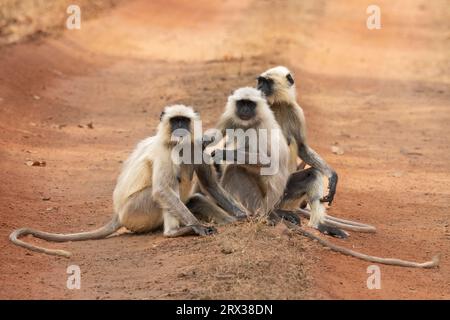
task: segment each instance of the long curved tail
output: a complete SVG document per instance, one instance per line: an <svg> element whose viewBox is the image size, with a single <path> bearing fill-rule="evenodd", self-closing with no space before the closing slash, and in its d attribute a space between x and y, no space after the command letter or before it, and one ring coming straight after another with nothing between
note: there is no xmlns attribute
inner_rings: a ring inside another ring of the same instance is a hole
<svg viewBox="0 0 450 320"><path fill-rule="evenodd" d="M120 228L121 226L117 215L114 215L111 221L102 227L99 228L92 231L68 234L64 234L50 233L28 228L21 228L14 231L10 234L9 238L11 242L17 245L30 250L51 255L55 255L67 257L71 256L70 252L63 250L53 249L49 249L27 243L18 238L28 235L33 235L34 237L49 241L60 242L89 240L102 239L112 234Z"/></svg>
<svg viewBox="0 0 450 320"><path fill-rule="evenodd" d="M336 245L313 234L287 221L283 221L287 226L289 228L293 230L297 233L304 236L317 241L322 245L331 249L331 250L363 260L371 262L404 267L425 268L431 268L435 267L439 265L439 256L434 256L431 261L421 262L423 263L418 262L408 261L403 260L394 258L385 258L368 255L355 251Z"/></svg>

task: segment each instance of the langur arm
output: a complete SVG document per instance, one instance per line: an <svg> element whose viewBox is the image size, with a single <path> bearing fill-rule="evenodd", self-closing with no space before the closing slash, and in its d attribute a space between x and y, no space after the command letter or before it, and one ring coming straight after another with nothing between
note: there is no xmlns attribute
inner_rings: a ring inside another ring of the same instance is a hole
<svg viewBox="0 0 450 320"><path fill-rule="evenodd" d="M271 158L265 155L262 155L264 161L261 160L258 153L253 153L245 151L234 149L215 149L211 155L213 157L215 165L220 165L223 160L232 162L240 166L245 168L249 172L259 175L261 174L261 168L270 168L271 164ZM252 161L249 160L252 159Z"/></svg>
<svg viewBox="0 0 450 320"><path fill-rule="evenodd" d="M219 163L223 160L227 161L231 161L240 165L248 165L260 168L263 167L270 167L270 163L271 159L268 155L261 153L249 152L244 150L234 149L215 149L211 155L214 159L214 163Z"/></svg>
<svg viewBox="0 0 450 320"><path fill-rule="evenodd" d="M207 147L213 147L220 142L220 134L221 136L221 133L223 138L223 133L220 132L222 131L217 131L212 134L203 134L201 144L203 152Z"/></svg>
<svg viewBox="0 0 450 320"><path fill-rule="evenodd" d="M335 194L338 180L338 176L336 172L320 157L320 155L311 148L304 142L298 142L298 155L304 162L312 167L317 169L328 178L328 186L329 192L325 197L320 200L323 202L328 202L331 206Z"/></svg>
<svg viewBox="0 0 450 320"><path fill-rule="evenodd" d="M183 224L187 226L201 224L189 210L181 200L177 194L170 185L170 181L175 179L166 173L173 168L164 168L163 164L164 160L159 161L155 161L153 169L153 179L152 184L153 190L152 195L161 207L164 210L177 219Z"/></svg>
<svg viewBox="0 0 450 320"><path fill-rule="evenodd" d="M169 187L165 186L161 186L153 190L153 196L163 210L165 210L175 217L183 224L187 226L194 225L199 225L199 222L180 199L173 189Z"/></svg>
<svg viewBox="0 0 450 320"><path fill-rule="evenodd" d="M210 235L217 232L215 228L202 225L189 210L171 187L159 187L153 191L153 196L163 210L181 222L185 226L166 231L165 229L165 236L171 237L175 237L194 234L199 235Z"/></svg>
<svg viewBox="0 0 450 320"><path fill-rule="evenodd" d="M195 165L195 171L199 181L201 188L212 197L222 209L232 214L236 217L240 219L246 218L248 214L245 208L226 191L220 185L217 181L212 170L211 166L204 164L200 165Z"/></svg>

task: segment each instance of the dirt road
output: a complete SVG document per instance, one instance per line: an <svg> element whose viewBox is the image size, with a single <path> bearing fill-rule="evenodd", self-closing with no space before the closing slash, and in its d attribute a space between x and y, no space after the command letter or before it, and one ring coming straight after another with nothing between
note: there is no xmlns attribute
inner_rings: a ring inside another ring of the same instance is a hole
<svg viewBox="0 0 450 320"><path fill-rule="evenodd" d="M369 31L366 27L368 1L194 1L152 1L136 0L120 5L103 16L82 23L82 30L65 31L61 36L0 48L0 143L1 167L0 204L2 208L0 227L0 298L150 299L155 298L386 298L450 298L450 228L449 224L450 174L450 89L449 1L378 1L382 16L382 29ZM309 142L340 174L337 198L329 212L334 215L363 221L378 226L376 235L351 234L349 239L335 242L367 253L424 261L441 252L441 267L433 270L418 270L381 266L381 290L367 290L367 263L332 253L305 239L256 223L220 227L217 237L166 239L158 233L140 236L126 235L105 240L49 245L73 251L73 257L69 260L32 253L11 245L6 237L13 228L29 226L50 231L66 232L92 229L108 220L112 212L111 194L121 165L137 141L154 133L159 113L165 105L180 102L197 106L207 127L213 126L230 92L239 86L253 85L255 76L270 66L288 65L295 72L300 103L307 113ZM82 290L68 290L66 268L75 263L82 271ZM26 166L28 159L47 162L45 167ZM337 143L345 152L341 155L332 154L330 146Z"/></svg>

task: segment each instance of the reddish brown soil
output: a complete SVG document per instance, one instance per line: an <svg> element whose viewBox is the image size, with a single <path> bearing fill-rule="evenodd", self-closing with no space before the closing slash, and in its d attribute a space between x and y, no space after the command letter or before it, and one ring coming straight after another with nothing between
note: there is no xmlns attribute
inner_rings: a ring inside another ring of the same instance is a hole
<svg viewBox="0 0 450 320"><path fill-rule="evenodd" d="M194 1L152 1L137 0L123 4L97 19L84 22L80 31L66 31L60 36L0 48L0 121L1 167L0 204L2 208L1 231L0 298L70 298L93 299L124 298L324 298L341 299L450 298L450 246L449 213L450 185L449 38L450 20L447 1L378 1L382 14L382 30L370 31L365 27L367 1ZM213 126L231 90L244 85L253 85L255 76L270 66L285 64L295 72L300 102L306 112L310 143L340 174L337 198L329 212L334 215L368 222L379 227L376 234L352 234L349 239L334 242L368 253L423 261L440 252L442 261L439 268L428 270L381 266L381 290L368 290L366 284L368 263L325 250L306 239L286 233L282 227L271 228L257 222L221 227L215 237L164 239L160 233L139 236L125 235L104 240L45 245L71 250L74 256L70 260L29 252L10 244L7 236L15 228L27 225L50 231L66 232L92 229L108 220L112 211L111 194L122 162L139 140L154 133L159 113L165 105L180 102L197 106L207 127ZM68 290L66 268L72 264L80 265L82 273L82 290ZM27 159L46 161L46 167L31 167L24 164ZM337 142L345 153L335 156L329 147Z"/></svg>

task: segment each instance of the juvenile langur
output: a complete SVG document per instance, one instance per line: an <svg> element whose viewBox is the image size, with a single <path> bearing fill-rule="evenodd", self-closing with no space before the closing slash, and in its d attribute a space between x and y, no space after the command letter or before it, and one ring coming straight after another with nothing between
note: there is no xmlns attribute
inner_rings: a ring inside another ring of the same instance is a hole
<svg viewBox="0 0 450 320"><path fill-rule="evenodd" d="M140 142L124 164L113 194L114 213L111 221L104 226L93 231L69 234L61 234L49 233L27 228L15 230L10 236L10 240L15 244L34 251L69 257L70 253L63 250L55 250L38 247L20 240L19 237L29 234L45 240L59 242L106 238L122 227L137 233L151 231L163 227L164 235L168 237L174 237L186 235L209 235L216 232L215 228L202 225L193 214L194 213L205 218L212 217L217 223L230 223L237 219L229 215L225 211L237 216L246 214L245 209L225 191L220 186L212 173L209 165L203 164L182 163L173 149L183 144L194 144L194 127L193 122L199 119L198 114L194 112L192 108L181 105L173 105L165 108L161 116L156 135ZM197 175L198 179L203 191L213 197L222 209L204 195L198 194L190 195L194 171Z"/></svg>
<svg viewBox="0 0 450 320"><path fill-rule="evenodd" d="M262 73L257 79L257 86L264 94L273 112L278 123L279 123L293 153L299 156L304 162L312 167L317 169L328 178L329 182L328 187L329 191L327 195L320 200L323 202L327 202L331 205L335 195L338 178L337 173L307 144L306 131L306 123L303 110L296 101L296 92L294 79L290 71L286 67L280 66L268 70ZM296 157L292 157L290 167L292 172L296 171L297 167L296 162Z"/></svg>
<svg viewBox="0 0 450 320"><path fill-rule="evenodd" d="M290 150L290 158L289 169L290 175L282 201L278 204L278 208L289 206L289 202L306 198L311 208L310 212L300 209L297 212L310 218L309 225L324 233L328 233L340 237L345 237L347 233L337 228L367 232L375 232L375 227L326 215L325 208L321 202L333 202L337 181L337 175L316 152L309 147L306 142L305 121L302 109L296 102L294 80L288 69L284 67L276 67L265 72L258 77L258 88L263 91L276 118L282 129L284 134L288 141ZM363 254L334 244L292 223L287 218L283 217L287 226L298 233L316 241L334 251L370 262L406 267L431 268L439 265L439 257L435 256L432 260L421 263L392 258L384 258ZM322 174L329 178L329 194L323 198L323 185ZM307 164L312 167L304 170L298 170L297 163L297 155Z"/></svg>
<svg viewBox="0 0 450 320"><path fill-rule="evenodd" d="M338 178L336 173L307 143L305 118L302 108L297 104L295 87L292 75L288 69L280 66L267 70L257 78L257 86L264 94L289 144L290 152L289 170L291 174L286 188L285 195L280 205L280 209L285 209L297 206L306 198L311 208L311 216L308 225L315 228L323 233L343 238L347 237L347 233L338 228L340 227L353 230L372 232L374 227L362 228L341 223L337 221L330 222L325 213L325 208L321 202L327 202L331 205L335 195ZM329 191L327 195L323 196L323 186L322 175L327 176ZM304 165L297 167L297 155L305 163L311 166L306 172L302 172Z"/></svg>
<svg viewBox="0 0 450 320"><path fill-rule="evenodd" d="M221 184L225 190L242 203L251 215L256 215L267 217L277 205L281 198L288 179L289 173L287 166L289 153L288 145L274 116L262 94L259 90L249 87L237 89L228 99L225 110L216 127L226 138L225 149L218 149L213 153L216 159L231 159L233 163L224 163L221 168L222 173Z"/></svg>

